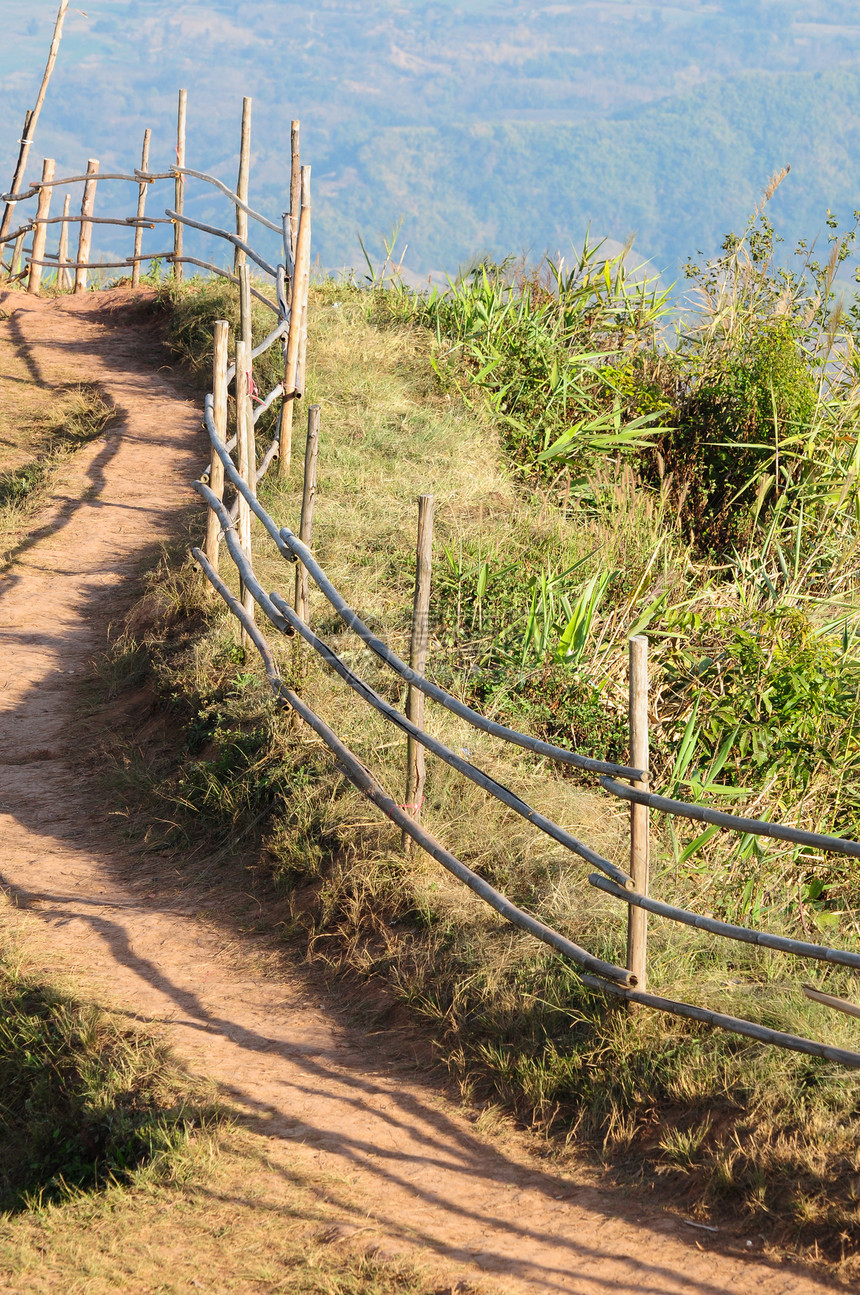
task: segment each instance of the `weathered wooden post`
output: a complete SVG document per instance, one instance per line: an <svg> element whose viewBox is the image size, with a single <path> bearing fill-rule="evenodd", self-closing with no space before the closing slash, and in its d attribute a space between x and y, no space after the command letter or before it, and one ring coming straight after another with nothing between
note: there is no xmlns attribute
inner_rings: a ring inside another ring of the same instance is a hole
<svg viewBox="0 0 860 1295"><path fill-rule="evenodd" d="M256 449L255 430L251 397L253 389L251 278L250 267L245 262L238 269L240 308L240 332L247 358L247 369L246 378L248 393L247 436L250 471L248 483L252 491L256 496Z"/></svg>
<svg viewBox="0 0 860 1295"><path fill-rule="evenodd" d="M89 159L87 166L87 178L85 182L81 210L81 220L75 275L74 292L79 295L87 291L88 271L86 266L90 259L92 232L92 225L89 219L93 214L99 167L99 160Z"/></svg>
<svg viewBox="0 0 860 1295"><path fill-rule="evenodd" d="M237 460L238 471L245 482L250 482L252 471L249 460L248 422L249 416L248 377L250 362L245 343L239 338L236 342L235 361L236 365L235 384L236 410ZM251 561L251 515L249 503L240 492L238 496L238 538L245 556ZM255 605L250 591L243 586L241 590L241 599L244 607L251 619L255 619ZM247 635L243 630L242 640L244 647L251 645Z"/></svg>
<svg viewBox="0 0 860 1295"><path fill-rule="evenodd" d="M135 230L133 256L132 281L131 286L135 289L139 287L140 275L140 259L142 251L143 229L142 225L138 224ZM148 171L151 134L151 129L147 128L144 135L141 157L141 165L140 170L144 173ZM137 221L143 221L145 214L146 195L149 186L147 182L140 182L139 189L137 211Z"/></svg>
<svg viewBox="0 0 860 1295"><path fill-rule="evenodd" d="M313 517L317 488L317 471L321 412L319 404L309 407L304 479L299 538L307 547L311 546ZM295 596L295 609L298 616L306 622L308 615L308 573L302 562L297 562L296 569Z"/></svg>
<svg viewBox="0 0 860 1295"><path fill-rule="evenodd" d="M300 143L300 124L299 120L292 120L291 125L291 166L289 222L291 271L290 276L290 299L292 299L292 290L295 273L295 264L301 196Z"/></svg>
<svg viewBox="0 0 860 1295"><path fill-rule="evenodd" d="M185 179L180 169L185 167L186 159L187 89L180 89L178 103L175 186L174 209L178 216L182 216L184 209L184 199ZM174 219L173 279L176 284L182 283L183 271L181 259L183 255L183 226L181 220Z"/></svg>
<svg viewBox="0 0 860 1295"><path fill-rule="evenodd" d="M54 179L55 167L55 159L44 159L41 180L32 246L28 286L28 293L38 295L40 291L44 257L46 246L48 229L47 222L49 215L52 193L51 183Z"/></svg>
<svg viewBox="0 0 860 1295"><path fill-rule="evenodd" d="M33 112L28 109L25 114L23 133L20 142L19 159L12 182L10 192L17 193L23 180L26 159L31 143L30 128ZM0 238L6 239L15 209L15 203L7 203L0 227ZM10 274L14 273L15 259L10 264Z"/></svg>
<svg viewBox="0 0 860 1295"><path fill-rule="evenodd" d="M10 265L10 275L14 275L18 272L15 268L19 266L23 255L24 244L26 237L26 230L20 233L14 243Z"/></svg>
<svg viewBox="0 0 860 1295"><path fill-rule="evenodd" d="M228 321L219 320L214 323L213 394L213 420L220 439L226 442L227 415L227 380L229 333ZM205 555L217 574L218 564L220 522L211 508L207 517L207 529L204 547ZM210 488L219 500L223 500L224 480L224 465L213 449L211 453Z"/></svg>
<svg viewBox="0 0 860 1295"><path fill-rule="evenodd" d="M243 101L239 168L237 182L237 196L247 206L249 199L252 99L245 97ZM248 213L236 205L236 235L247 244L248 234ZM238 273L240 268L246 263L246 253L237 247L234 251L234 273Z"/></svg>
<svg viewBox="0 0 860 1295"><path fill-rule="evenodd" d="M284 390L279 431L279 476L283 479L289 474L291 459L292 438L293 406L299 394L297 387L303 320L303 304L306 300L310 266L311 214L310 180L311 170L310 166L301 166L301 207L298 229L294 279L291 297L291 312L285 365Z"/></svg>
<svg viewBox="0 0 860 1295"><path fill-rule="evenodd" d="M70 211L71 195L67 192L64 198L63 219L60 229L58 256L57 287L59 291L69 291L73 285L73 277L69 265L68 249L69 229L68 219Z"/></svg>
<svg viewBox="0 0 860 1295"><path fill-rule="evenodd" d="M417 675L425 675L429 638L429 618L432 560L433 523L435 501L433 495L421 495L418 502L418 530L416 550L416 572L411 635L410 668ZM411 735L407 740L407 766L405 807L416 823L420 823L425 781L425 762L424 749ZM410 683L407 694L406 717L421 729L424 722L424 694ZM402 838L404 848L413 849L412 839L404 832Z"/></svg>
<svg viewBox="0 0 860 1295"><path fill-rule="evenodd" d="M629 705L630 765L645 772L645 777L633 785L639 789L648 790L649 739L648 730L648 641L645 635L636 635L629 640ZM647 896L649 887L649 810L646 806L633 803L631 807L630 846L630 873L636 892ZM637 978L637 989L645 991L647 979L647 914L642 908L629 904L627 950L627 967Z"/></svg>
<svg viewBox="0 0 860 1295"><path fill-rule="evenodd" d="M50 47L48 59L34 109L26 111L23 134L20 143L19 154L10 190L16 193L23 181L30 149L34 136L37 123L46 95L49 83L57 57L62 35L64 20L69 0L60 0L58 12ZM4 238L8 232L14 205L10 203L6 206L0 227L0 238Z"/></svg>

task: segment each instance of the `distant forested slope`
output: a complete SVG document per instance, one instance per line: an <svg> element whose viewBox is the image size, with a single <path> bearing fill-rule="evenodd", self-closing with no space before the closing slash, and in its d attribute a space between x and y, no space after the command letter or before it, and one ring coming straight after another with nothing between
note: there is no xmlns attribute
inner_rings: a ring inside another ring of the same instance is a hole
<svg viewBox="0 0 860 1295"><path fill-rule="evenodd" d="M46 152L77 169L88 154L108 165L131 165L145 124L155 127L154 158L169 161L177 87L189 89L189 162L230 176L235 168L241 94L254 95L255 200L279 211L284 203L290 116L302 118L306 152L314 167L316 249L324 267L359 263L358 230L376 241L403 215L408 268L451 270L477 252L566 251L586 229L622 240L635 231L639 252L674 277L682 260L700 248L709 253L727 229L739 226L774 170L790 161L793 171L773 206L789 239L815 234L828 207L844 218L859 204L860 22L846 0L733 0L660 4L629 0L547 4L489 0L324 1L311 7L261 0L177 4L163 0L95 0L82 12L71 8L61 57L42 120L32 171ZM0 167L9 172L23 114L39 80L57 0L2 0ZM198 211L215 211L212 202L199 200Z"/></svg>

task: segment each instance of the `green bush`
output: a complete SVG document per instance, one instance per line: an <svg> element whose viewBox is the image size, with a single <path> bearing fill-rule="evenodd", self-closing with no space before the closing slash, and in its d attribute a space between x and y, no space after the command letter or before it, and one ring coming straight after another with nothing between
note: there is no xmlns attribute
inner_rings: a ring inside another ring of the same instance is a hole
<svg viewBox="0 0 860 1295"><path fill-rule="evenodd" d="M706 356L700 368L695 356L689 357L693 375L687 394L679 402L676 427L661 436L658 446L666 472L672 475L676 497L683 495L686 524L696 536L700 547L723 551L731 544L741 545L751 534L753 494L745 492L779 451L780 440L791 443L811 430L817 404L817 385L796 326L788 319L762 321L754 330L734 338L714 356Z"/></svg>

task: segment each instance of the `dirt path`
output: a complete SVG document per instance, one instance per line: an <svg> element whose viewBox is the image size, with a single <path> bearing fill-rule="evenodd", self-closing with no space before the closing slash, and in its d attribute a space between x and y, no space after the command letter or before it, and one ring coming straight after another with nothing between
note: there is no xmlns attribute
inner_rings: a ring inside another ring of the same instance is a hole
<svg viewBox="0 0 860 1295"><path fill-rule="evenodd" d="M3 843L0 884L28 914L24 922L50 964L73 969L79 985L149 1021L166 1022L173 1045L193 1068L214 1078L268 1140L271 1163L295 1164L327 1181L325 1196L347 1235L356 1232L392 1251L420 1248L491 1290L720 1295L724 1292L802 1293L833 1289L826 1281L750 1253L709 1250L715 1239L641 1201L626 1200L530 1158L520 1138L485 1138L463 1112L417 1079L400 1058L381 1056L359 1032L344 1028L296 975L294 983L268 978L258 957L186 908L121 887L122 864L76 753L76 683L104 641L105 627L192 497L188 485L204 453L197 406L165 370L151 330L122 310L128 295L113 291L53 302L1 295L0 345L14 348L36 384L52 387L71 378L99 383L122 417L68 467L54 502L0 586L0 820Z"/></svg>

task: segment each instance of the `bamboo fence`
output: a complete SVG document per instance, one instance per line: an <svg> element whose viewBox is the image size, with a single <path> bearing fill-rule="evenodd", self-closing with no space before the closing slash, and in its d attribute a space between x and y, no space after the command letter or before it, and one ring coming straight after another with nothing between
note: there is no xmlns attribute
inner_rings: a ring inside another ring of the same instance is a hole
<svg viewBox="0 0 860 1295"><path fill-rule="evenodd" d="M220 274L239 286L240 324L231 365L228 323L216 322L212 392L204 398L204 420L211 447L209 464L193 486L208 506L205 545L192 551L206 577L236 619L246 645L257 649L278 705L294 713L318 735L352 783L398 828L411 849L423 849L506 920L557 951L589 988L655 1010L698 1021L772 1045L860 1068L860 1054L647 992L647 917L649 913L723 938L860 971L860 954L722 922L663 902L649 895L649 813L651 809L746 834L755 834L860 859L860 843L722 812L653 794L648 781L648 690L647 639L630 639L630 767L597 760L493 722L426 678L433 497L420 498L411 656L408 666L370 629L336 589L314 557L311 546L319 448L320 407L309 410L299 535L276 523L257 498L257 484L277 458L281 476L289 473L294 407L304 394L311 234L310 167L300 165L298 121L292 123L290 209L277 224L248 205L251 102L244 100L237 190L211 175L185 167L186 99L180 93L176 165L163 172L148 171L150 132L144 138L141 168L131 174L99 175L97 161L90 160L86 174L55 180L51 159L45 159L41 180L22 192L0 195L9 208L35 199L38 208L32 218L0 240L0 246L15 245L9 275L29 276L29 291L40 292L44 266L55 268L60 286L75 272L75 292L86 289L88 270L127 267L137 285L140 263L159 256L170 261L177 279L186 263ZM430 752L596 870L587 882L628 907L626 967L603 960L517 906L446 849L420 824L425 750ZM595 774L605 792L630 804L630 872L609 861L423 728L423 699L427 697L475 728L547 759ZM257 621L258 608L276 633L302 639L349 688L407 738L405 803L394 798L337 735L280 676L274 654ZM309 579L347 627L409 687L406 709L402 714L357 674L309 625ZM251 542L255 520L293 570L294 603L263 589L254 572ZM192 220L184 212L186 178L212 184L233 205L233 230ZM97 182L110 178L127 181L138 188L136 216L102 220L93 214ZM134 251L125 261L101 263L90 260L92 229L99 224L126 226L134 231ZM214 235L233 249L233 272L185 254L181 235L186 226ZM284 378L252 408L253 361L277 344L284 354ZM248 218L281 236L283 260L273 266L249 242ZM70 216L67 195L62 217L49 216L52 188L84 183L81 217ZM149 186L168 179L174 186L174 204L157 220L144 214ZM275 313L276 324L259 346L251 347L251 296ZM142 229L173 224L173 249L159 253L141 252ZM277 431L270 445L258 453L254 425L276 401L281 401ZM830 1008L858 1017L858 1005L806 986L806 996ZM218 573L222 540L239 577L238 598ZM232 383L236 406L236 436L227 440L228 391ZM55 222L61 225L58 253L45 252L46 227ZM250 261L271 281L270 295L251 285ZM68 259L68 233L74 223L81 225L77 257ZM33 235L23 272L16 270L27 234ZM228 509L223 498L227 485L235 495Z"/></svg>

